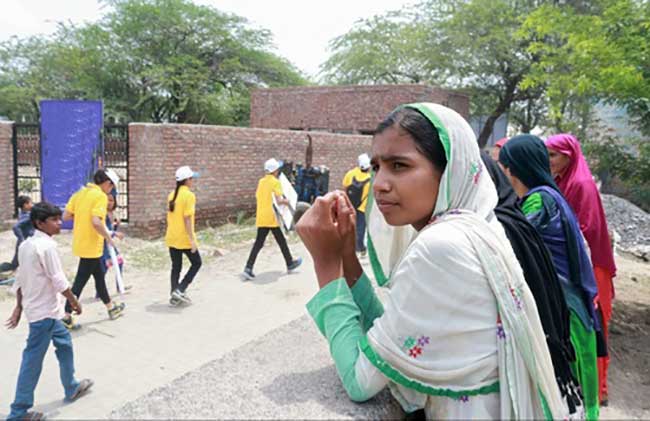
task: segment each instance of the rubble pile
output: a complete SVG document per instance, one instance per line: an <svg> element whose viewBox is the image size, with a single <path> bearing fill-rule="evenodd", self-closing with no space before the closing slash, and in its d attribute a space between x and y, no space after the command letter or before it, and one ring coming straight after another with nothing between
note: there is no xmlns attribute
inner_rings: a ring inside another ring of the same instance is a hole
<svg viewBox="0 0 650 421"><path fill-rule="evenodd" d="M616 249L625 252L630 253L646 261L650 261L650 215L630 202L626 200L613 195L602 194L602 199L603 205L606 215L609 229L614 238Z"/></svg>

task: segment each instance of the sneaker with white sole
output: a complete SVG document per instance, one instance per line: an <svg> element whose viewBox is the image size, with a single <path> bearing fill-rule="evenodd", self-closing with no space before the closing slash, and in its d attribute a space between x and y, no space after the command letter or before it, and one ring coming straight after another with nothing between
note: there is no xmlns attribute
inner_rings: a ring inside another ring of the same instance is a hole
<svg viewBox="0 0 650 421"><path fill-rule="evenodd" d="M114 304L112 308L108 310L108 313L110 320L114 320L120 317L121 317L122 314L126 306L125 303L121 303L117 304Z"/></svg>
<svg viewBox="0 0 650 421"><path fill-rule="evenodd" d="M180 302L188 304L192 302L191 301L184 293L177 289L172 292L171 297L175 299L180 301Z"/></svg>
<svg viewBox="0 0 650 421"><path fill-rule="evenodd" d="M254 279L255 277L254 272L253 274L252 268L245 268L242 274L243 281L249 281Z"/></svg>

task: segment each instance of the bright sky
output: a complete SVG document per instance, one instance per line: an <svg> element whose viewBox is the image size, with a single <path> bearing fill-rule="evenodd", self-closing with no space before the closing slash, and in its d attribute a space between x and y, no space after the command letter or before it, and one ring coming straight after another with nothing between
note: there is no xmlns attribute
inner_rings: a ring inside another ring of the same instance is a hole
<svg viewBox="0 0 650 421"><path fill-rule="evenodd" d="M248 19L254 26L269 29L273 33L278 54L286 58L307 74L313 76L317 74L321 63L325 61L328 55L327 46L329 40L348 31L353 25L355 21L388 11L407 7L414 0L240 0L194 0L198 4L211 5L219 10L234 13ZM0 9L0 42L14 35L23 36L35 34L47 34L53 32L58 21L70 21L77 24L95 21L102 15L102 5L96 0L3 0Z"/></svg>

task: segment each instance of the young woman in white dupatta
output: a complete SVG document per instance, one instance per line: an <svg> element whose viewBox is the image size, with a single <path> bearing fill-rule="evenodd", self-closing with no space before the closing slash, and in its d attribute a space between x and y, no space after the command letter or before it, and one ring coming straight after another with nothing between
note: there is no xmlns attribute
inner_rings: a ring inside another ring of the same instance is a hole
<svg viewBox="0 0 650 421"><path fill-rule="evenodd" d="M420 103L407 105L396 110L377 128L372 147L374 201L370 216L372 220L381 211L381 227L370 227L370 234L380 232L392 243L377 244L378 239L370 237L374 253L373 265L381 272L381 262L391 260L391 249L395 265L389 273L390 290L384 303L379 301L355 254L354 209L343 192L332 192L317 200L299 222L297 230L313 258L320 290L307 305L307 309L328 341L337 371L350 398L355 401L368 400L387 385L407 413L424 408L427 418L446 419L500 419L565 418L568 413L555 380L553 368L534 300L503 230L492 212L498 200L496 190L482 163L475 137L468 123L456 112L440 105ZM412 226L415 236L393 235L389 227Z"/></svg>

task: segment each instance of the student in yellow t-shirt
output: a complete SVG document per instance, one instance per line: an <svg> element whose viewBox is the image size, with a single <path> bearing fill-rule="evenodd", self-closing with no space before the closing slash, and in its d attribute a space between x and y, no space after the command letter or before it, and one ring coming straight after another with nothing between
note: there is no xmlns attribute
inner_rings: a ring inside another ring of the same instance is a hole
<svg viewBox="0 0 650 421"><path fill-rule="evenodd" d="M63 220L74 220L73 229L73 253L80 258L77 271L72 288L72 292L75 296L79 297L91 275L93 276L97 293L107 309L109 318L113 320L120 317L125 307L124 303L117 304L113 303L106 287L104 270L101 265L101 259L105 240L108 247L114 247L113 241L105 223L108 199L107 194L118 187L119 179L115 171L101 169L96 171L93 178L94 183L89 183L74 194L67 203L63 216ZM65 317L61 320L68 329L74 329L80 327L73 322L71 315L72 309L68 301L65 307Z"/></svg>
<svg viewBox="0 0 650 421"><path fill-rule="evenodd" d="M346 173L343 180L343 189L347 194L351 202L356 207L356 250L361 256L365 256L366 252L365 237L366 224L365 213L366 209L371 177L370 170L370 157L365 153L358 156L358 166Z"/></svg>
<svg viewBox="0 0 650 421"><path fill-rule="evenodd" d="M196 199L195 195L191 190L194 180L200 175L187 166L182 166L175 172L176 188L168 196L167 228L165 238L172 262L171 277L171 291L170 304L174 306L184 303L192 303L186 292L200 268L202 263L195 232L195 213ZM182 269L182 259L183 253L187 256L191 265L181 282L179 283L180 274Z"/></svg>
<svg viewBox="0 0 650 421"><path fill-rule="evenodd" d="M264 167L266 175L259 180L256 195L257 208L256 215L257 236L244 270L242 274L243 280L251 280L255 278L253 271L253 267L258 254L263 246L269 231L273 234L282 252L289 273L302 264L302 258L293 259L290 252L285 238L280 228L273 209L273 196L275 196L276 202L281 205L290 203L283 195L281 184L278 178L278 175L282 164L275 159L271 158L265 162Z"/></svg>

